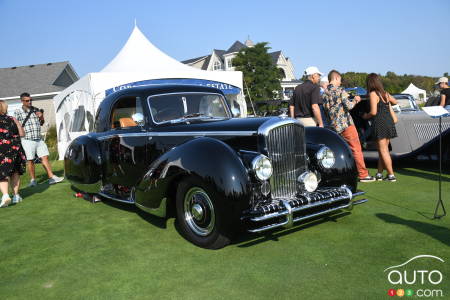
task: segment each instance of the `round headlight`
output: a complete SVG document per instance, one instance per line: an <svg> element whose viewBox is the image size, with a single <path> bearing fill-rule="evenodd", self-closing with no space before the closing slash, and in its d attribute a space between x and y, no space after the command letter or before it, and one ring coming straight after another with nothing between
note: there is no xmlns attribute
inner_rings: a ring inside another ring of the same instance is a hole
<svg viewBox="0 0 450 300"><path fill-rule="evenodd" d="M318 186L318 180L316 174L312 172L305 172L299 176L298 181L302 184L303 184L304 189L309 192L312 192L316 190Z"/></svg>
<svg viewBox="0 0 450 300"><path fill-rule="evenodd" d="M316 154L316 159L317 157L318 162L322 167L327 169L332 167L334 165L335 161L335 157L333 151L329 148L325 146L322 146Z"/></svg>
<svg viewBox="0 0 450 300"><path fill-rule="evenodd" d="M272 173L272 166L271 162L269 158L263 155L258 155L260 156L255 157L252 162L252 167L258 179L263 180L267 180L271 177Z"/></svg>

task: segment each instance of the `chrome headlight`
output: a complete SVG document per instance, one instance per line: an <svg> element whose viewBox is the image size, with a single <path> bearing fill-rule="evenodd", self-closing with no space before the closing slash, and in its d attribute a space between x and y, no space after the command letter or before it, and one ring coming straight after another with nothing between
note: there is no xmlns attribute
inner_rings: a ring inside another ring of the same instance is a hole
<svg viewBox="0 0 450 300"><path fill-rule="evenodd" d="M324 146L319 149L320 150L316 153L316 157L318 162L322 167L327 169L332 167L334 165L335 161L335 157L333 151L329 148L325 146Z"/></svg>
<svg viewBox="0 0 450 300"><path fill-rule="evenodd" d="M261 181L268 180L272 175L272 171L273 171L271 162L269 158L264 155L259 155L253 159L252 164L253 171L254 171L258 179L263 180Z"/></svg>
<svg viewBox="0 0 450 300"><path fill-rule="evenodd" d="M316 190L318 186L318 179L315 173L311 172L303 172L298 178L298 182L303 185L304 189L309 192L312 192Z"/></svg>

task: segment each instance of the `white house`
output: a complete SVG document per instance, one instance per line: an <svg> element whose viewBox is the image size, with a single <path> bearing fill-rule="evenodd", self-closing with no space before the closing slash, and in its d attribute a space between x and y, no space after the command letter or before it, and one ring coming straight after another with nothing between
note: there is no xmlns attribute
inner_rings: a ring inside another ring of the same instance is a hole
<svg viewBox="0 0 450 300"><path fill-rule="evenodd" d="M234 71L235 69L232 64L232 60L242 48L255 46L249 38L243 43L236 41L226 50L221 50L213 49L211 54L198 57L182 61L185 64L199 69L211 71ZM302 82L295 79L294 68L291 60L282 53L282 51L276 51L270 53L274 64L279 68L283 75L283 78L281 84L283 91L283 99L290 99L295 87Z"/></svg>

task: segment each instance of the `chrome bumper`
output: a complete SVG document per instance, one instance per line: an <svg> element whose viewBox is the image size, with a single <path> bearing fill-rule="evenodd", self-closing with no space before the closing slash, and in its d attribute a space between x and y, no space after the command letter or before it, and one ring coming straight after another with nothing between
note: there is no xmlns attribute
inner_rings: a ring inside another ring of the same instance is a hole
<svg viewBox="0 0 450 300"><path fill-rule="evenodd" d="M323 189L303 195L299 198L293 199L280 199L272 201L272 203L259 207L254 210L248 212L242 219L250 222L251 228L247 230L250 232L260 232L280 227L284 227L288 228L293 226L293 223L326 214L343 209L351 210L353 206L367 202L367 199L352 200L356 197L363 195L363 190L353 193L345 186L338 188Z"/></svg>

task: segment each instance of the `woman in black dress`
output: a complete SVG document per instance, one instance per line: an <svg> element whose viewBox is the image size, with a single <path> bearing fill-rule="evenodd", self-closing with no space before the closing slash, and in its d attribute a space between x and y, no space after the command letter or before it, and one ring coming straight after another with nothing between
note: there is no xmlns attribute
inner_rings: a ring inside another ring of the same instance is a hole
<svg viewBox="0 0 450 300"><path fill-rule="evenodd" d="M384 90L380 77L374 73L370 73L367 78L367 89L370 99L370 112L363 115L363 119L369 119L373 117L373 132L377 142L377 148L379 156L378 163L378 172L375 177L379 181L383 180L383 170L387 169L387 176L384 180L392 182L396 181L392 165L392 161L389 150L390 139L397 137L397 134L394 121L391 114L392 109L391 104L397 104L397 100Z"/></svg>
<svg viewBox="0 0 450 300"><path fill-rule="evenodd" d="M20 136L24 136L24 131L20 123L14 118L7 115L7 104L4 100L0 100L0 190L3 195L0 203L0 207L5 207L9 205L11 201L9 194L9 184L8 180L10 180L14 194L13 199L14 203L20 202L22 199L19 194L20 177L25 171L26 160L24 152L21 145Z"/></svg>

